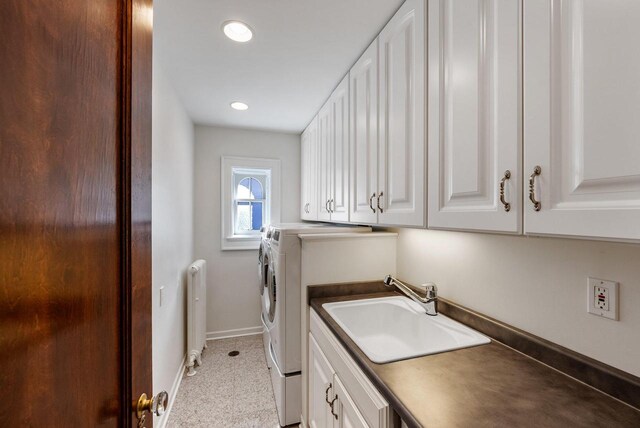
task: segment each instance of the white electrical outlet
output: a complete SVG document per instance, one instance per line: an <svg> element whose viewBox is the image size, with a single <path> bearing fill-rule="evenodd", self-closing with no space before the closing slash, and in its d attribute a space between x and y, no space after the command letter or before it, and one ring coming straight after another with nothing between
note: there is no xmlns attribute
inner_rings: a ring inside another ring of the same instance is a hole
<svg viewBox="0 0 640 428"><path fill-rule="evenodd" d="M611 319L618 320L618 284L617 282L588 277L588 312L592 314Z"/></svg>
<svg viewBox="0 0 640 428"><path fill-rule="evenodd" d="M163 286L159 288L159 306L162 307L164 298L164 286Z"/></svg>

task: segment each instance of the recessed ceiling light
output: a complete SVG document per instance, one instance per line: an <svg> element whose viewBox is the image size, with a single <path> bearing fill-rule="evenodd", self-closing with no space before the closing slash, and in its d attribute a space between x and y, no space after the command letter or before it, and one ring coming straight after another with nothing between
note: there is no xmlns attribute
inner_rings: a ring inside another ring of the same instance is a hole
<svg viewBox="0 0 640 428"><path fill-rule="evenodd" d="M245 42L250 41L253 35L251 29L245 24L239 21L225 21L222 28L225 35L232 40L239 42Z"/></svg>
<svg viewBox="0 0 640 428"><path fill-rule="evenodd" d="M248 105L245 103L237 101L230 103L230 105L231 107L236 110L243 111L248 109Z"/></svg>

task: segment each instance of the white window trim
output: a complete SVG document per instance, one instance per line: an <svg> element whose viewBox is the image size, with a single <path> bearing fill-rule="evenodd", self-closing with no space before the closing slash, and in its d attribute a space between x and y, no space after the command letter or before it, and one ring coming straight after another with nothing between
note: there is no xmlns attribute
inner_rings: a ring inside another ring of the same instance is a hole
<svg viewBox="0 0 640 428"><path fill-rule="evenodd" d="M233 201L235 193L233 174L233 169L261 169L270 170L270 188L268 193L270 212L266 220L271 223L280 223L281 199L281 164L280 159L256 158L229 156L222 156L221 161L221 250L253 250L259 248L261 236L257 235L240 236L234 234L233 221Z"/></svg>

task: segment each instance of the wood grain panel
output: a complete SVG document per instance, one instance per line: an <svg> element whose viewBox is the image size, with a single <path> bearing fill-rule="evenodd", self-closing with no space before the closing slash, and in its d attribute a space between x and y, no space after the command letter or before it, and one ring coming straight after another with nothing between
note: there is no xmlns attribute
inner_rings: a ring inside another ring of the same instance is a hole
<svg viewBox="0 0 640 428"><path fill-rule="evenodd" d="M116 426L119 401L119 366L120 254L117 218L119 71L119 3L112 1L92 1L70 0L59 2L13 0L2 2L0 13L0 57L3 65L0 110L0 257L0 364L2 368L0 375L0 418L5 426L37 426L45 418L59 426L76 426L80 420L89 426Z"/></svg>
<svg viewBox="0 0 640 428"><path fill-rule="evenodd" d="M151 249L150 245L151 7L150 0L64 0L53 2L41 0L8 0L0 3L0 62L2 66L0 109L0 302L0 416L1 426L130 426L131 402L140 389L151 394L150 303Z"/></svg>

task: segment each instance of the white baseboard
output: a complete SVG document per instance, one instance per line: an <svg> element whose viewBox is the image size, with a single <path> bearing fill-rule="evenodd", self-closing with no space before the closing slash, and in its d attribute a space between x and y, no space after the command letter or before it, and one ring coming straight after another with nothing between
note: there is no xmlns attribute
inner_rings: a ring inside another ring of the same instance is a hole
<svg viewBox="0 0 640 428"><path fill-rule="evenodd" d="M160 417L155 420L154 426L158 428L165 428L167 425L168 419L174 403L177 396L178 390L182 380L186 362L187 355L185 354L181 362L169 393L169 399L167 407L164 414Z"/></svg>
<svg viewBox="0 0 640 428"><path fill-rule="evenodd" d="M262 326L256 326L258 327L253 327L212 332L207 332L206 337L207 340L214 340L235 337L253 335L260 334L264 331Z"/></svg>

